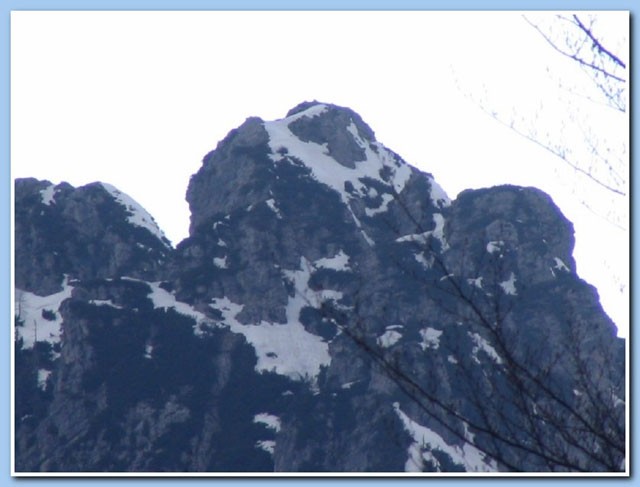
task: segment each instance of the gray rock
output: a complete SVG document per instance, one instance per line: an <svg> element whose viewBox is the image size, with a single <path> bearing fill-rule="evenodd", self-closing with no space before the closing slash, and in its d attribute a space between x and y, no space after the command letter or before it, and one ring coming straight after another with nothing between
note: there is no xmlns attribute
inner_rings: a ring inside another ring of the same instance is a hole
<svg viewBox="0 0 640 487"><path fill-rule="evenodd" d="M391 472L414 468L435 471L493 470L552 471L617 469L624 454L614 440L605 459L580 447L624 431L624 341L615 338L615 326L600 307L597 292L575 274L573 227L547 195L536 189L508 186L464 191L451 203L437 189L432 176L410 167L396 153L386 152L388 165L336 187L318 180L309 161L272 150L264 121L251 117L219 143L189 182L187 197L191 210L190 236L175 247L128 222L127 213L100 184L77 188L29 179L16 181L16 287L45 296L59 291L64 274L71 280L74 292L51 313L62 318L60 343L16 341L16 467L17 471L232 472ZM289 129L300 141L324 144L338 171L353 171L369 162L354 133L374 151L384 151L370 129L352 109L307 101L289 111ZM603 418L596 431L571 442L558 424L585 431L577 416ZM568 467L547 461L521 445L531 445L532 423L539 442ZM402 185L393 179L394 170L406 172Z"/></svg>

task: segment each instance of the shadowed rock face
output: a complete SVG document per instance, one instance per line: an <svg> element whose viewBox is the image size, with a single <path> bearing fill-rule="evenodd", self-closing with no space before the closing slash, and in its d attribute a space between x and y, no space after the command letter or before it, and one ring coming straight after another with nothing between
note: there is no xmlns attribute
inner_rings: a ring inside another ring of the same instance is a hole
<svg viewBox="0 0 640 487"><path fill-rule="evenodd" d="M226 214L241 206L250 204L267 199L266 187L272 176L268 162L268 136L259 118L249 118L239 128L232 130L216 149L205 156L202 167L190 180L187 192L187 198L191 211L191 223L190 232L194 233L203 220L218 212Z"/></svg>
<svg viewBox="0 0 640 487"><path fill-rule="evenodd" d="M93 183L77 189L66 183L54 185L49 182L32 179L17 179L15 189L15 231L16 287L42 295L50 294L60 290L64 273L83 279L112 277L123 275L152 280L158 280L172 250L167 239L150 232L147 228L129 223L133 212L114 197L102 183Z"/></svg>
<svg viewBox="0 0 640 487"><path fill-rule="evenodd" d="M414 168L376 140L373 132L352 109L307 101L290 110L284 119L268 122L251 117L219 143L188 183L187 197L191 210L190 236L172 248L143 210L113 187L96 183L79 188L32 179L16 180L16 470L84 472L404 471L409 470L453 471L544 470L549 467L520 449L492 450L493 440L473 425L505 424L499 432L515 442L526 441L524 409L509 399L513 387L505 370L511 359L532 364L534 375L543 373L566 403L586 409L584 363L598 371L586 377L596 390L610 391L611 421L624 429L624 346L598 302L597 292L575 274L573 229L548 196L536 189L508 186L466 191L451 202L431 176ZM603 470L602 466L546 425L540 431L585 470ZM397 382L375 357L407 373L422 392ZM484 324L497 324L506 343L496 342ZM459 417L435 407L436 402L454 409Z"/></svg>

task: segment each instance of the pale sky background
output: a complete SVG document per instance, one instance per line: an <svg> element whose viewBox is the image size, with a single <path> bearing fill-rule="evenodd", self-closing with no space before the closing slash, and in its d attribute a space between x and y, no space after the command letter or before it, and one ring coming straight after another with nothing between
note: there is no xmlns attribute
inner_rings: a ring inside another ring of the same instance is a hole
<svg viewBox="0 0 640 487"><path fill-rule="evenodd" d="M151 213L174 245L188 235L189 215L185 194L190 176L199 169L203 156L250 115L272 120L284 117L288 110L302 101L315 99L352 108L372 127L378 140L418 168L431 173L452 199L462 190L506 183L537 187L549 193L576 228L576 261L579 275L598 288L604 307L626 337L629 323L629 234L578 203L586 197L596 206L606 204L601 195L550 154L490 119L470 97L500 106L513 106L525 113L541 104L545 113L560 120L566 114L556 101L557 77L582 83L584 75L550 47L522 18L522 13L472 12L57 12L11 12L11 156L13 177L33 177L80 186L97 180L110 183L135 199ZM603 14L599 21L607 39L623 39L621 55L628 57L628 12ZM607 113L586 111L584 116L602 119L601 134L616 143L620 138L628 144L628 118L608 119ZM628 230L628 199L614 208Z"/></svg>

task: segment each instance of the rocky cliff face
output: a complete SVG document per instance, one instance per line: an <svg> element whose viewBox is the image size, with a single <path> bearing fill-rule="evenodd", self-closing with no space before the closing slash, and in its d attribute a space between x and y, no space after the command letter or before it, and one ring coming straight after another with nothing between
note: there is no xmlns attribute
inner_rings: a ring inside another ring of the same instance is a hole
<svg viewBox="0 0 640 487"><path fill-rule="evenodd" d="M598 470L619 469L624 458L624 346L598 302L597 292L575 274L572 227L547 195L535 189L508 186L464 192L452 202L431 176L412 167L376 140L373 130L352 110L311 101L293 108L284 119L268 122L252 117L222 140L189 182L187 197L192 213L189 237L172 249L149 215L132 200L111 186L97 183L80 188L28 179L16 181L16 408L16 471L226 471L401 471Z"/></svg>
<svg viewBox="0 0 640 487"><path fill-rule="evenodd" d="M15 284L17 288L43 295L59 291L65 273L80 279L111 277L124 274L151 280L159 278L171 252L171 246L151 217L130 198L108 184L95 183L76 189L66 183L57 185L33 179L16 180L15 195L15 229L16 279Z"/></svg>

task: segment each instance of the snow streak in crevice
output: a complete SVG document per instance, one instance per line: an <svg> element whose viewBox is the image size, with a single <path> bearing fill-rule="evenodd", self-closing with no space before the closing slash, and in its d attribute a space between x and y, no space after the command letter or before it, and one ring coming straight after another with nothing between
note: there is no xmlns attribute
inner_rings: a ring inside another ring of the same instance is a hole
<svg viewBox="0 0 640 487"><path fill-rule="evenodd" d="M485 454L469 443L464 443L460 445L450 445L436 432L414 421L402 411L397 402L392 405L396 413L401 420L405 430L413 440L408 449L408 458L405 464L405 472L417 472L424 471L427 465L439 472L442 471L440 463L433 452L437 451L447 455L453 463L462 467L468 472L494 472L498 470L495 461L488 459ZM467 430L465 425L465 436L469 441L473 441L473 436Z"/></svg>

